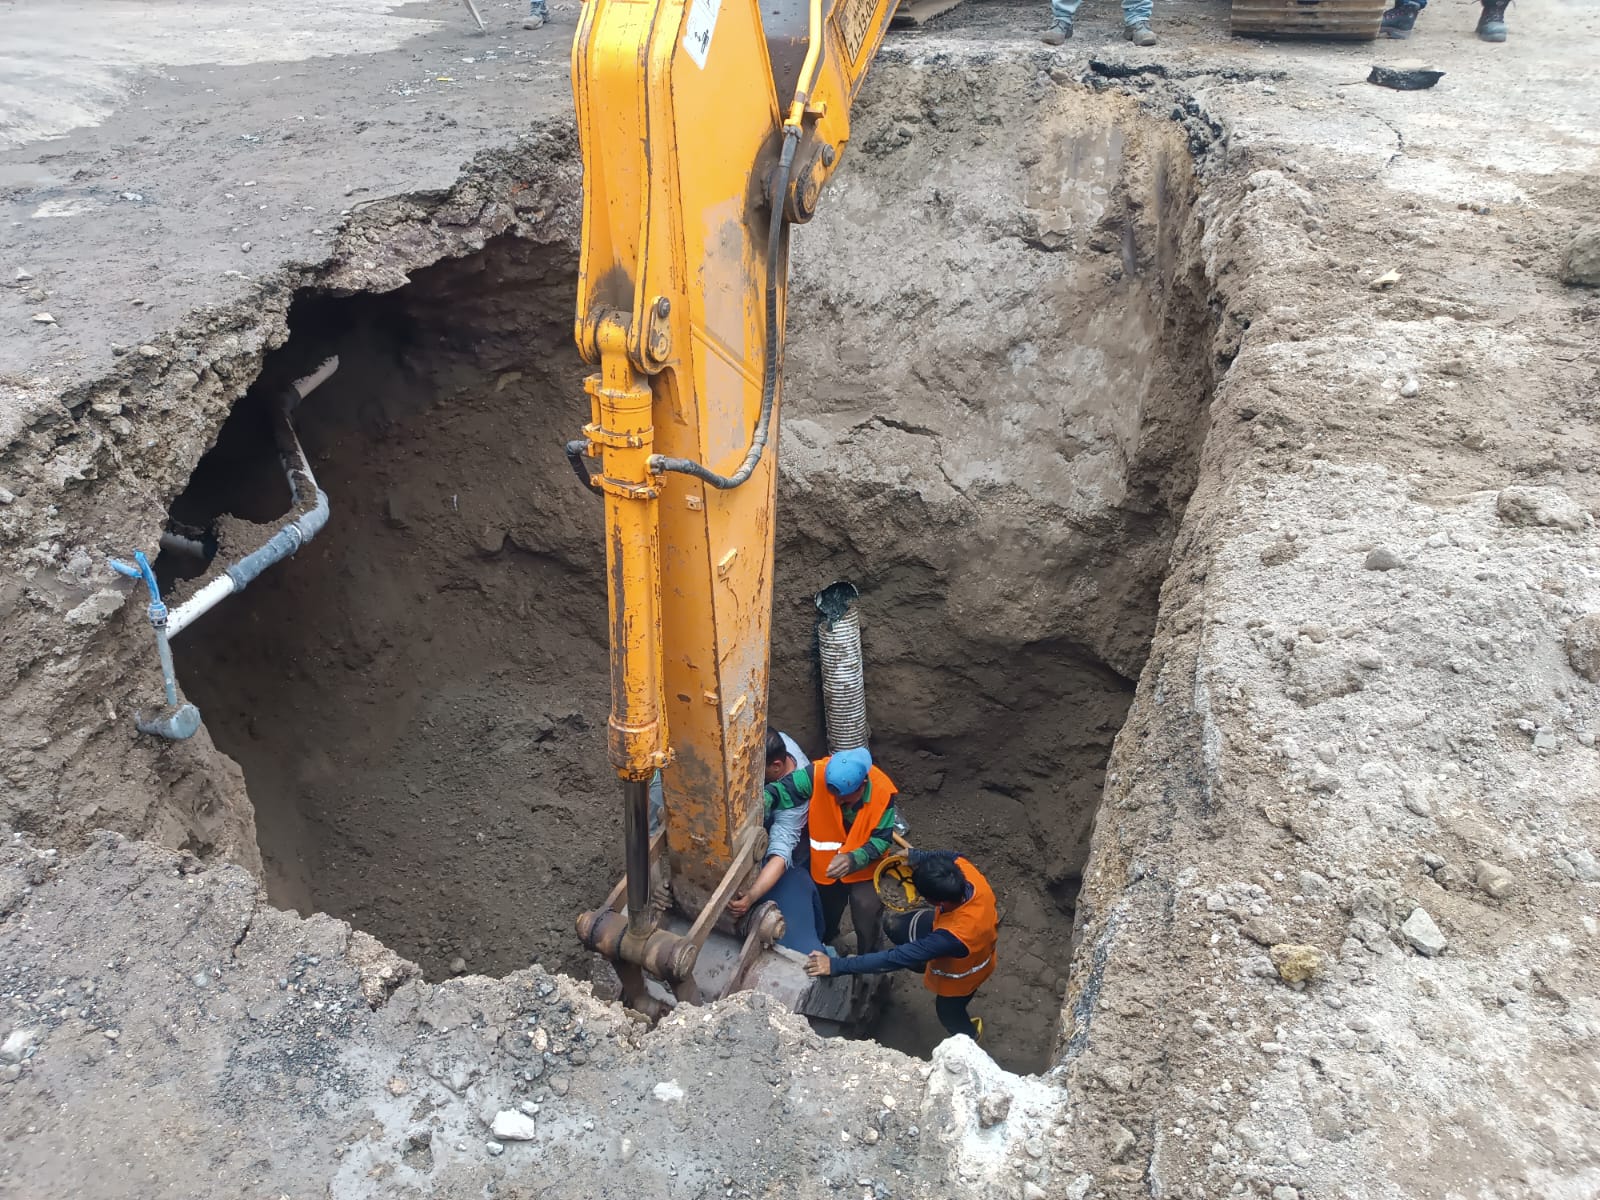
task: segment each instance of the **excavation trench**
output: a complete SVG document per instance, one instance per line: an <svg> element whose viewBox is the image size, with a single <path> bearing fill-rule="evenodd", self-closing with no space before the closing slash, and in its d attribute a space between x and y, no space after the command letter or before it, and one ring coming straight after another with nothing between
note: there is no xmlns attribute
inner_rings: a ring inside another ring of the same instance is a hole
<svg viewBox="0 0 1600 1200"><path fill-rule="evenodd" d="M1191 211L1195 185L1181 131L1120 101L1064 89L1031 98L932 70L893 72L862 106L861 139L816 223L796 232L783 421L771 702L773 720L814 751L823 744L812 638L812 593L840 577L861 588L874 754L899 784L914 842L965 851L995 883L1004 911L1001 967L980 1001L997 1059L1020 1071L1047 1066L1070 955L1073 907L1107 758L1143 661L1171 540L1191 483L1211 385L1210 324ZM341 368L299 411L299 431L334 511L319 539L195 625L178 643L179 676L218 746L243 767L273 902L341 916L419 963L428 975L507 972L534 962L583 977L590 968L573 935L573 913L601 898L621 868L619 789L606 761L607 637L599 506L575 482L560 449L588 417L571 330L576 254L506 238L469 257L417 271L408 287L384 295L301 295L291 313L291 337L238 406L172 511L174 524L229 549L253 545L288 502L265 423L270 388L335 353ZM899 977L879 1037L925 1054L939 1035L918 979ZM181 593L201 564L168 554L160 572ZM1008 132L998 115L1027 103L1036 119Z"/></svg>

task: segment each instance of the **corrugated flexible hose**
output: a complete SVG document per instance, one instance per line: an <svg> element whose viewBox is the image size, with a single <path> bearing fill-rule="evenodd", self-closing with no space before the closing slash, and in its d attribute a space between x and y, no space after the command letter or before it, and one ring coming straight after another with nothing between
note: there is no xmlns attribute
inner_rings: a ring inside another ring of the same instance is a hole
<svg viewBox="0 0 1600 1200"><path fill-rule="evenodd" d="M868 744L869 734L865 702L864 675L859 615L855 602L859 593L851 583L840 581L817 593L815 600L819 615L816 633L819 653L825 722L830 753L863 747Z"/></svg>

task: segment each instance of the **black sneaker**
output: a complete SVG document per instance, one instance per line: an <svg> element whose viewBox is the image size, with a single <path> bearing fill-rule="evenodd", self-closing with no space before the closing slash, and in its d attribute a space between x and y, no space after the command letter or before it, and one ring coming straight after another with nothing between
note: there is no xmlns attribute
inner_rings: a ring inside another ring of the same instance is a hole
<svg viewBox="0 0 1600 1200"><path fill-rule="evenodd" d="M1505 42L1507 38L1507 27L1505 15L1509 0L1483 0L1482 11L1476 30L1477 36L1483 41L1495 43Z"/></svg>
<svg viewBox="0 0 1600 1200"><path fill-rule="evenodd" d="M1387 37L1394 39L1404 39L1409 37L1413 30L1417 18L1422 6L1403 2L1403 1L1384 12L1381 19L1381 32Z"/></svg>

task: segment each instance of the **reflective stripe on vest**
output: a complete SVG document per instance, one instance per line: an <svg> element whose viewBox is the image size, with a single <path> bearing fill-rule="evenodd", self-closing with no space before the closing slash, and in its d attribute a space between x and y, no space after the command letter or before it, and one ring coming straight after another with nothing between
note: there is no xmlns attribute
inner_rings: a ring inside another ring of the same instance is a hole
<svg viewBox="0 0 1600 1200"><path fill-rule="evenodd" d="M815 839L810 839L810 845L814 850L821 851L839 851L843 844L840 842L831 842L819 841Z"/></svg>
<svg viewBox="0 0 1600 1200"><path fill-rule="evenodd" d="M929 965L928 969L931 973L945 978L958 979L970 976L987 967L992 961L992 954L975 966L967 970L958 972L952 972L940 970Z"/></svg>
<svg viewBox="0 0 1600 1200"><path fill-rule="evenodd" d="M962 955L936 958L927 964L924 974L924 984L937 995L952 996L971 995L994 973L998 936L998 912L995 896L987 880L967 858L960 856L954 862L973 891L968 900L951 909L936 912L932 927L953 934L968 950Z"/></svg>

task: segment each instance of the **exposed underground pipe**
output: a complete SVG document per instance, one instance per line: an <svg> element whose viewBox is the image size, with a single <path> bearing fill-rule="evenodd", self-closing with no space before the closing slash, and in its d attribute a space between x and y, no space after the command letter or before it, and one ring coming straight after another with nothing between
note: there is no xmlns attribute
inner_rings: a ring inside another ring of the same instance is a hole
<svg viewBox="0 0 1600 1200"><path fill-rule="evenodd" d="M168 530L160 535L159 546L161 550L202 559L208 558L208 552L203 542Z"/></svg>
<svg viewBox="0 0 1600 1200"><path fill-rule="evenodd" d="M191 703L179 704L173 659L168 638L169 613L160 596L158 583L146 557L142 552L135 552L133 564L112 559L111 566L121 574L145 582L151 598L146 614L154 632L163 680L165 707L157 713L136 715L136 728L141 732L173 740L184 740L193 735L202 723L198 709Z"/></svg>
<svg viewBox="0 0 1600 1200"><path fill-rule="evenodd" d="M295 553L326 525L329 515L329 499L317 485L308 460L294 430L291 415L298 404L338 368L337 356L327 359L314 373L292 383L284 392L273 412L273 430L292 495L291 510L310 504L308 509L273 535L265 544L226 568L224 572L198 590L192 597L172 610L168 620L168 637L175 636L227 597L244 589L269 567Z"/></svg>
<svg viewBox="0 0 1600 1200"><path fill-rule="evenodd" d="M291 511L309 505L305 512L275 533L265 544L233 564L183 604L169 611L161 598L158 583L143 551L134 553L134 564L114 559L109 564L119 573L144 582L151 597L147 615L155 635L163 682L165 706L159 713L136 717L138 731L172 740L183 740L195 734L202 721L198 710L192 703L179 704L170 639L226 597L244 589L270 566L295 552L325 527L329 514L329 497L317 486L311 467L292 425L291 415L299 403L338 368L338 357L330 357L314 372L287 387L273 411L274 435L292 495ZM202 544L169 532L162 535L161 546L183 553L205 553Z"/></svg>
<svg viewBox="0 0 1600 1200"><path fill-rule="evenodd" d="M859 594L854 585L840 580L816 594L815 601L819 614L816 632L819 652L826 733L831 754L867 746L870 732L866 714L859 614L855 604Z"/></svg>

